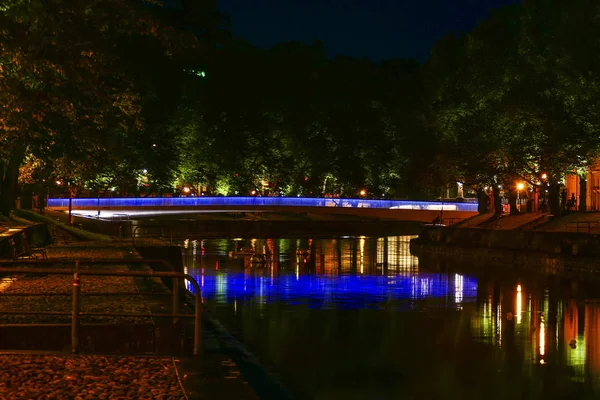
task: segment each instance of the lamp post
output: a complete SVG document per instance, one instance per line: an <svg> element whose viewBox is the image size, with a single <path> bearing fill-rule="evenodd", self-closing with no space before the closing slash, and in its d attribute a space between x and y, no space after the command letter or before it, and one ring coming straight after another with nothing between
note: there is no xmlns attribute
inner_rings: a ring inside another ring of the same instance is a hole
<svg viewBox="0 0 600 400"><path fill-rule="evenodd" d="M101 215L100 206L100 190L98 187L97 192L97 219L100 219L100 213Z"/></svg>
<svg viewBox="0 0 600 400"><path fill-rule="evenodd" d="M69 200L68 213L68 225L71 226L72 226L72 194L71 190L70 183L68 183Z"/></svg>
<svg viewBox="0 0 600 400"><path fill-rule="evenodd" d="M540 195L542 204L539 208L542 212L546 212L546 183L547 175L546 173L542 173L540 183Z"/></svg>
<svg viewBox="0 0 600 400"><path fill-rule="evenodd" d="M517 185L517 208L520 212L520 200L519 195L520 197L520 191L523 190L524 186L524 184L520 182Z"/></svg>

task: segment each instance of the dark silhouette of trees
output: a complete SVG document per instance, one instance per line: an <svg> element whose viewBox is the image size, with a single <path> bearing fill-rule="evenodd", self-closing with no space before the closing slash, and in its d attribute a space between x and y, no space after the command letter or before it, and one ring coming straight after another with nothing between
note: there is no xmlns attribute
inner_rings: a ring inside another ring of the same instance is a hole
<svg viewBox="0 0 600 400"><path fill-rule="evenodd" d="M558 213L558 188L564 174L591 163L600 150L597 120L598 100L596 86L598 75L594 68L597 49L595 38L599 36L594 24L597 13L593 4L585 1L569 3L531 0L519 5L501 9L471 32L459 38L447 38L437 44L427 68L429 77L433 80L432 115L440 135L440 156L452 167L449 180L462 176L470 184L496 187L501 185L508 190L511 212L516 212L516 181L525 181L536 186L545 172L549 181L551 212Z"/></svg>
<svg viewBox="0 0 600 400"><path fill-rule="evenodd" d="M486 211L488 198L483 189L491 190L496 213L500 213L500 190L507 192L511 205L516 205L517 181L537 185L542 174L547 174L552 211L557 213L559 186L566 172L579 173L594 160L600 150L597 29L595 4L588 1L557 2L549 0L531 0L499 10L467 35L443 37L433 48L431 58L423 65L411 60L374 61L346 57L326 58L324 43L284 43L265 50L228 36L227 19L216 11L215 1L168 1L163 4L150 1L101 0L13 1L0 5L0 145L0 213L6 214L17 196L19 170L22 182L42 187L60 179L75 193L84 188L99 191L115 189L122 195L170 194L186 185L195 191L221 195L358 196L397 198L438 198L440 187L459 182L480 192L480 210Z"/></svg>

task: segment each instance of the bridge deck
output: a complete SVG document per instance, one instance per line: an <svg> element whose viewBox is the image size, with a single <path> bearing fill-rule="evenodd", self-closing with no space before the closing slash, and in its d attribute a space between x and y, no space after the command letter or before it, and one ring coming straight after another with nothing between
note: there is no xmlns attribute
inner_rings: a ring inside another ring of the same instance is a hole
<svg viewBox="0 0 600 400"><path fill-rule="evenodd" d="M179 208L214 208L283 207L369 208L382 209L422 210L435 211L454 211L477 212L477 203L456 202L424 201L383 200L320 198L257 197L256 197L154 197L150 198L71 198L73 208L84 209L129 209L152 208L170 209ZM48 202L49 209L63 209L69 207L69 198L50 198Z"/></svg>
<svg viewBox="0 0 600 400"><path fill-rule="evenodd" d="M457 202L435 202L388 200L309 198L258 197L178 197L160 198L72 198L71 203L72 212L76 214L97 216L99 214L104 218L116 218L125 214L132 217L157 215L211 212L245 212L252 211L288 213L341 214L359 216L367 218L430 222L439 217L456 221L473 216L477 211L477 204ZM69 198L54 198L48 200L48 210L67 210L69 206Z"/></svg>

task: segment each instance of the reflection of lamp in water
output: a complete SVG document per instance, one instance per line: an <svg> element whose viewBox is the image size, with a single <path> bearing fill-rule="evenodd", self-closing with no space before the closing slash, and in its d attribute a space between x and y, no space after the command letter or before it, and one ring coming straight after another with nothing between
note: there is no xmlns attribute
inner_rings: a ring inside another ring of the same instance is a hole
<svg viewBox="0 0 600 400"><path fill-rule="evenodd" d="M363 237L361 237L359 241L360 253L360 273L363 274L364 270L364 264L363 262L364 258L364 254L365 238Z"/></svg>
<svg viewBox="0 0 600 400"><path fill-rule="evenodd" d="M502 308L501 301L497 304L496 315L496 325L498 342L498 346L502 348Z"/></svg>
<svg viewBox="0 0 600 400"><path fill-rule="evenodd" d="M521 312L522 314L522 298L521 285L517 285L517 296L516 300L517 314L517 324L520 324L522 319Z"/></svg>
<svg viewBox="0 0 600 400"><path fill-rule="evenodd" d="M540 363L544 365L544 360L543 358L545 354L545 327L544 318L542 314L541 318L540 327L540 332L539 339L540 337L539 344L539 350L541 358Z"/></svg>

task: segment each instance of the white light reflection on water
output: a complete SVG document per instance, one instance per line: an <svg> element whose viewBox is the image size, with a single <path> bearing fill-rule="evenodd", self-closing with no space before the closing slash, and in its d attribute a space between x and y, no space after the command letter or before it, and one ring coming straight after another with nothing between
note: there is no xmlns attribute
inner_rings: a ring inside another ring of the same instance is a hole
<svg viewBox="0 0 600 400"><path fill-rule="evenodd" d="M463 276L456 274L455 275L454 279L455 287L455 303L459 304L463 301L464 280Z"/></svg>

